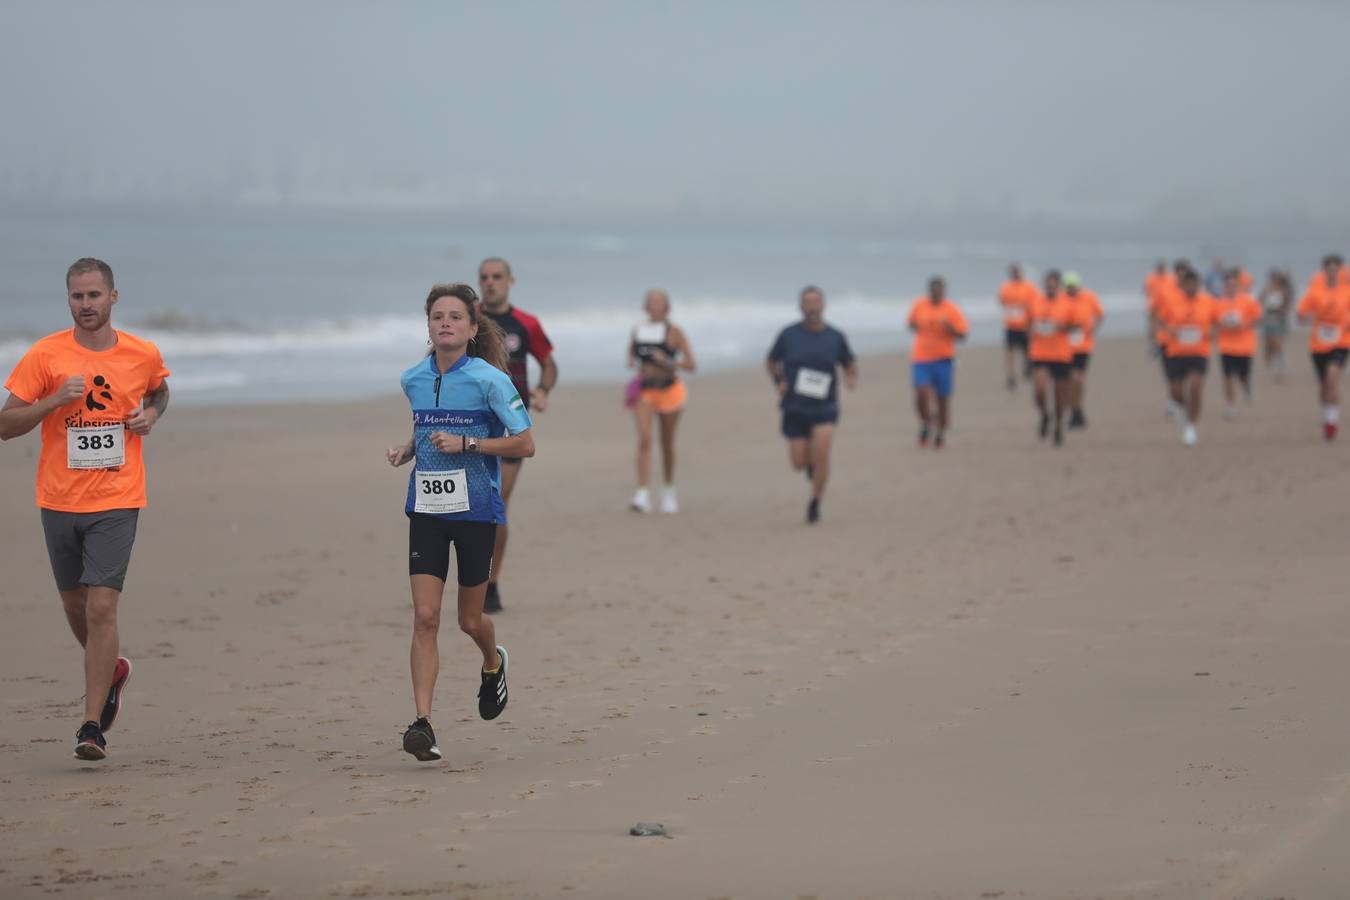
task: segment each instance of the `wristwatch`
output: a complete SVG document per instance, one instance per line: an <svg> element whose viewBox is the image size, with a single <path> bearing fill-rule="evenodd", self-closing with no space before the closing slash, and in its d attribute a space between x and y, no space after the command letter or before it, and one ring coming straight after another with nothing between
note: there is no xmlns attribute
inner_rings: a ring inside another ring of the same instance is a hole
<svg viewBox="0 0 1350 900"><path fill-rule="evenodd" d="M466 440L466 448L468 453L478 453L478 438L473 436L468 436Z"/></svg>

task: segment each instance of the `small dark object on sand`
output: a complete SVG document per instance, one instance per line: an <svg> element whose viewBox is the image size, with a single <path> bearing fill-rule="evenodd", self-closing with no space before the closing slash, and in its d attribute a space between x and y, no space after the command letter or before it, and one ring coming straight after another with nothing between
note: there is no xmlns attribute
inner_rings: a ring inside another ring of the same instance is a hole
<svg viewBox="0 0 1350 900"><path fill-rule="evenodd" d="M663 825L654 823L638 823L630 829L630 835L635 836L666 836L666 831Z"/></svg>

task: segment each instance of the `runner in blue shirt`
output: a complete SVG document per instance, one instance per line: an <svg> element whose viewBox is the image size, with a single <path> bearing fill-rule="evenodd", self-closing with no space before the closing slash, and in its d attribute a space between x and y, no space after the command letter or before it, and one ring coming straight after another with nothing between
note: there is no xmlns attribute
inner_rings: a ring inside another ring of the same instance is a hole
<svg viewBox="0 0 1350 900"><path fill-rule="evenodd" d="M501 495L499 458L531 458L535 451L530 420L523 401L506 372L507 354L501 330L479 312L477 294L468 284L435 285L425 303L431 349L428 356L402 374L402 388L412 407L413 433L408 442L387 449L387 460L396 467L415 460L404 509L409 519L409 570L414 610L411 667L417 718L403 736L403 749L423 762L442 758L429 719L439 664L437 637L443 596L449 570L450 545L456 546L459 627L472 638L484 656L478 700L482 719L495 719L507 705L507 650L496 642L494 623L483 611L497 527L507 522Z"/></svg>
<svg viewBox="0 0 1350 900"><path fill-rule="evenodd" d="M825 293L817 286L807 286L800 294L802 321L787 327L779 335L768 355L767 367L779 396L782 415L781 431L788 443L790 464L797 471L805 471L811 483L811 498L805 520L814 525L819 519L819 511L829 473L830 452L835 425L839 416L837 367L842 367L846 385L850 391L857 387L858 371L855 358L843 333L824 322Z"/></svg>

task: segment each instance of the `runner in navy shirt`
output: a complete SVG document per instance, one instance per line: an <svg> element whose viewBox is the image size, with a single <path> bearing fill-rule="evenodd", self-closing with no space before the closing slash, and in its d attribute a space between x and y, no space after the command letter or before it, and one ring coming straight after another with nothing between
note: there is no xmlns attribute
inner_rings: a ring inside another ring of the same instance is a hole
<svg viewBox="0 0 1350 900"><path fill-rule="evenodd" d="M551 344L538 320L533 316L514 307L509 302L510 292L515 281L509 262L497 257L489 257L479 265L479 279L482 312L502 329L509 358L507 370L518 393L528 408L541 413L546 410L549 397L558 377L558 371ZM497 583L503 569L508 533L507 525L503 524L497 528L493 572L489 582L485 610L490 613L502 610ZM521 467L521 459L502 458L501 493L504 504L509 504ZM541 370L538 385L531 391L528 384L527 359L534 356Z"/></svg>
<svg viewBox="0 0 1350 900"><path fill-rule="evenodd" d="M432 349L428 356L404 372L400 383L412 409L412 436L407 442L387 449L387 460L395 467L414 461L404 505L409 521L409 571L414 610L411 667L417 717L404 733L403 749L423 762L442 758L429 719L439 666L438 635L441 606L450 564L450 546L454 544L458 583L457 618L460 629L473 639L484 657L478 698L480 717L494 720L506 706L508 657L505 648L496 643L495 623L483 613L496 529L505 526L505 507L500 494L499 458L533 456L534 445L529 414L505 371L506 355L502 333L479 312L474 288L464 284L434 286L425 304Z"/></svg>
<svg viewBox="0 0 1350 900"><path fill-rule="evenodd" d="M790 462L795 471L805 470L811 483L811 496L806 515L808 524L818 522L820 504L828 477L831 442L839 414L837 369L842 368L846 386L851 390L857 387L858 371L855 358L843 333L823 322L825 299L821 288L809 285L799 294L803 321L784 328L768 354L767 367L779 396L782 415L781 431L788 443Z"/></svg>

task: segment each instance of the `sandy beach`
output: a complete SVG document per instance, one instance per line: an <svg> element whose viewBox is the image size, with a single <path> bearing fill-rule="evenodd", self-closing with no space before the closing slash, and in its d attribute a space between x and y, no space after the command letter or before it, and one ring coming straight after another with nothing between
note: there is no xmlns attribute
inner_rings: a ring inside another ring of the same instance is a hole
<svg viewBox="0 0 1350 900"><path fill-rule="evenodd" d="M617 387L571 387L564 381L535 427L538 449L515 497L498 635L511 651L511 706L492 724L476 718L477 656L446 616L435 722L445 762L419 765L399 749L413 711L406 663L411 620L406 574L405 470L390 470L382 451L408 432L402 398L361 404L172 409L146 444L151 492L120 614L124 650L137 667L104 764L71 759L83 682L79 653L60 612L31 495L37 434L0 447L4 734L0 741L0 897L904 898L1334 898L1350 893L1350 696L1350 610L1345 591L1350 447L1321 442L1310 367L1295 336L1289 378L1278 386L1257 366L1255 406L1224 422L1213 368L1198 447L1185 449L1165 412L1160 374L1139 340L1106 341L1092 363L1086 430L1058 450L1037 442L1028 389L1003 390L1000 349L971 349L961 356L950 444L942 454L916 449L906 360L864 358L860 390L846 397L822 524L804 526L805 482L788 470L769 383L760 371L694 378L680 442L681 514L643 517L628 512L634 436ZM628 837L635 822L662 822L669 837Z"/></svg>

